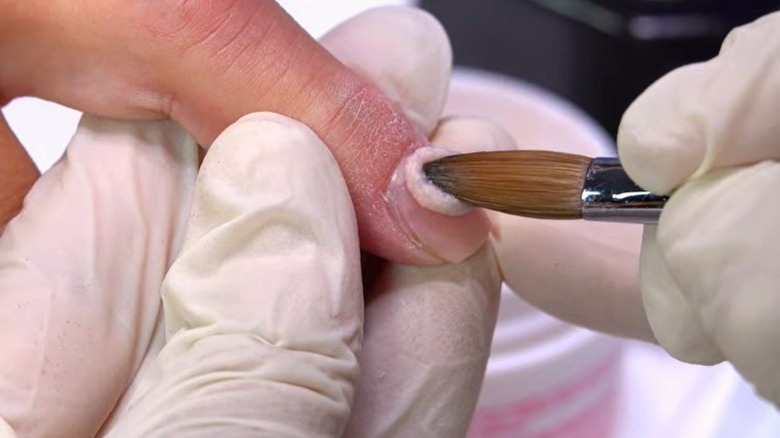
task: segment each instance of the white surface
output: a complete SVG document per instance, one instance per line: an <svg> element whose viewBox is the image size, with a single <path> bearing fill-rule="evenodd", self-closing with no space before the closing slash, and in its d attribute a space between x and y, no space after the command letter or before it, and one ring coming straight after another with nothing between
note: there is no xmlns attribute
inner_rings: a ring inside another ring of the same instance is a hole
<svg viewBox="0 0 780 438"><path fill-rule="evenodd" d="M13 101L2 110L11 128L25 147L40 170L45 171L61 156L67 144L74 132L81 113L66 107L38 99L32 98L20 98Z"/></svg>

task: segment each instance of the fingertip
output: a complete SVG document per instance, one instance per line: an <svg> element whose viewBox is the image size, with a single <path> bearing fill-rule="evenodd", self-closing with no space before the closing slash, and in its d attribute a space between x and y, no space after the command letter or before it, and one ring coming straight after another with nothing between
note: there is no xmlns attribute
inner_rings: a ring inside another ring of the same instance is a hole
<svg viewBox="0 0 780 438"><path fill-rule="evenodd" d="M402 161L388 188L388 197L393 200L394 211L407 232L432 258L425 264L440 263L459 263L473 254L485 244L492 227L486 212L470 206L435 187L424 174L423 164L453 153L463 153L484 150L503 150L516 148L512 137L497 125L486 120L470 117L454 117L445 120L439 124L434 134L433 140L444 147L421 147Z"/></svg>
<svg viewBox="0 0 780 438"><path fill-rule="evenodd" d="M362 233L368 229L372 234L360 234L365 249L374 254L398 263L418 265L436 265L461 262L473 254L486 243L490 228L490 223L484 211L472 208L433 187L427 180L422 168L426 157L446 155L449 151L425 146L402 158L381 196L382 205L372 207L376 210L381 209L388 214L385 222L377 220L362 229Z"/></svg>
<svg viewBox="0 0 780 438"><path fill-rule="evenodd" d="M484 151L514 150L518 148L513 136L498 124L486 119L469 116L450 116L441 120L433 134L432 143L455 153L468 153ZM498 239L502 236L501 223L496 212L483 210L490 223L489 235ZM435 188L433 189L439 192L439 196L447 195Z"/></svg>
<svg viewBox="0 0 780 438"><path fill-rule="evenodd" d="M450 150L436 147L422 147L406 158L406 162L400 170L403 174L396 177L404 180L405 186L415 200L423 207L429 210L449 216L462 216L474 209L448 193L444 192L429 180L424 170L425 164L453 154Z"/></svg>
<svg viewBox="0 0 780 438"><path fill-rule="evenodd" d="M321 39L322 44L338 59L367 80L375 84L391 99L397 104L421 132L429 135L436 125L447 95L449 75L452 63L452 50L446 32L440 23L429 13L416 8L389 6L369 10L349 20L333 29Z"/></svg>
<svg viewBox="0 0 780 438"><path fill-rule="evenodd" d="M335 216L333 225L346 240L350 233L356 234L354 212L346 184L336 161L320 138L302 122L274 113L261 112L247 114L228 127L219 135L206 155L200 171L198 190L202 195L202 205L210 215L239 214L241 209L251 205L271 207L274 203L285 203L303 212L311 213L319 204L328 203L322 211L331 211Z"/></svg>
<svg viewBox="0 0 780 438"><path fill-rule="evenodd" d="M231 174L235 166L239 169L246 169L250 185L253 177L262 175L266 167L280 168L295 172L299 169L309 169L326 161L330 168L337 167L335 160L325 145L313 131L301 122L279 114L268 112L257 112L245 115L229 126L217 137L204 160L204 166L209 167L215 164L223 168ZM247 161L256 161L257 167L246 168Z"/></svg>
<svg viewBox="0 0 780 438"><path fill-rule="evenodd" d="M499 125L488 120L474 117L464 117L452 116L444 119L440 122L432 136L432 143L453 150L459 153L465 153L485 151L515 150L517 146L513 137Z"/></svg>
<svg viewBox="0 0 780 438"><path fill-rule="evenodd" d="M482 247L487 240L490 230L490 223L487 216L483 211L466 207L456 200L449 202L424 199L425 207L417 200L407 183L403 170L396 179L390 183L385 197L394 216L408 239L416 246L411 253L411 261L409 255L402 255L398 257L388 256L393 260L400 260L405 263L432 265L462 262Z"/></svg>
<svg viewBox="0 0 780 438"><path fill-rule="evenodd" d="M667 194L696 172L704 160L707 135L698 103L699 86L707 73L704 63L681 68L665 76L652 85L633 102L623 116L619 127L617 139L618 154L627 173L640 186L655 193Z"/></svg>
<svg viewBox="0 0 780 438"><path fill-rule="evenodd" d="M358 233L353 205L338 165L323 142L304 124L276 113L253 113L242 117L219 135L206 156L199 175L184 248L167 278L163 293L166 310L166 329L170 335L180 329L209 325L235 328L270 338L289 336L288 342L304 342L311 333L317 333L319 341L303 349L330 348L334 339L329 330L340 331L342 343L354 351L359 344L359 326L362 321ZM263 279L263 293L258 293L257 279ZM305 322L295 316L310 315Z"/></svg>

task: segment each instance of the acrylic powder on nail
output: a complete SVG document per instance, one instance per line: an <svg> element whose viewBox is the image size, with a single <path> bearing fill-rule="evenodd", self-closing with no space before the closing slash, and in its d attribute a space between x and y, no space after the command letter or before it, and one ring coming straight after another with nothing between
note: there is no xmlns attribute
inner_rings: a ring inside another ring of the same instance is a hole
<svg viewBox="0 0 780 438"><path fill-rule="evenodd" d="M409 156L405 165L404 174L406 185L415 200L422 206L435 212L451 216L459 216L465 214L474 209L450 195L443 192L427 179L423 171L423 164L453 154L445 149L434 147L422 147Z"/></svg>

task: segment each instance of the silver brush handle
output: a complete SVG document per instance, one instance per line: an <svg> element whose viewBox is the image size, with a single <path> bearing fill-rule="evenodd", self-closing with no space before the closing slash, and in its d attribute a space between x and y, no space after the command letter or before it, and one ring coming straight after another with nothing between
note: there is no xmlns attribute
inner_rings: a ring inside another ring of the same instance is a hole
<svg viewBox="0 0 780 438"><path fill-rule="evenodd" d="M587 172L582 193L582 219L597 221L637 223L656 223L668 197L656 195L637 186L628 176L617 158L594 158Z"/></svg>

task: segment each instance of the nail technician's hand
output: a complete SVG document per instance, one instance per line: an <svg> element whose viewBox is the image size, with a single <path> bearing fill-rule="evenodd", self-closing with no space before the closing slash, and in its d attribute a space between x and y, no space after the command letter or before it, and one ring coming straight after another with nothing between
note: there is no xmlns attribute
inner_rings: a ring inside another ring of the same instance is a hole
<svg viewBox="0 0 780 438"><path fill-rule="evenodd" d="M112 426L106 427L109 436L126 437L172 436L253 436L261 433L271 436L340 436L348 419L358 371L357 353L361 345L363 310L358 234L351 201L338 166L324 144L303 124L280 116L262 113L245 116L218 137L201 167L182 249L162 283L165 345L133 384Z"/></svg>
<svg viewBox="0 0 780 438"><path fill-rule="evenodd" d="M314 41L272 0L210 0L129 2L121 0L32 0L23 2L0 1L0 105L15 96L32 95L62 103L91 114L124 119L153 119L170 117L181 123L201 145L209 146L218 133L242 115L257 111L273 111L304 122L326 142L343 171L355 205L362 248L382 257L411 264L433 264L463 260L477 250L487 238L488 226L484 213L476 211L457 217L438 214L421 207L408 193L404 184L390 184L397 167L414 149L425 145L434 124L393 105L398 96L384 96L388 84L375 85L350 71ZM0 212L18 210L18 192L26 189L35 172L7 132L0 142L0 160L10 156L25 171L7 183L10 173L0 174L0 201L12 205L0 207ZM393 67L399 76L419 72L407 68L425 64L417 59L429 57L438 65L450 65L449 45L419 40L421 44L406 54L409 60ZM445 85L437 75L421 75L413 88L428 91L416 95L421 107L434 112L442 107ZM398 37L405 29L390 28L385 36L365 29L361 46L368 52Z"/></svg>
<svg viewBox="0 0 780 438"><path fill-rule="evenodd" d="M357 367L364 320L359 248L354 211L339 168L323 143L304 125L275 114L259 113L243 117L217 138L196 179L196 144L173 122L117 122L85 117L63 160L37 183L29 198L36 201L11 223L0 241L0 341L5 348L0 360L0 431L25 436L92 436L101 431L109 436L252 435L340 436L349 424L348 434L360 437L401 430L412 435L450 436L464 434L479 392L496 316L500 279L492 252L487 247L461 264L427 268L386 264L368 295L366 348ZM185 227L186 201L194 190L194 201ZM105 166L106 154L118 154L118 159ZM160 293L164 302L161 317L157 318Z"/></svg>
<svg viewBox="0 0 780 438"><path fill-rule="evenodd" d="M727 360L767 398L780 406L780 376L777 365L780 361L780 293L780 200L776 194L780 183L780 122L780 14L773 14L732 32L724 43L720 55L710 61L681 68L656 82L629 108L622 121L619 136L619 156L632 178L650 191L672 194L657 226L646 227L642 251L641 270L642 294L651 325L659 342L674 356L688 362L711 364Z"/></svg>
<svg viewBox="0 0 780 438"><path fill-rule="evenodd" d="M69 149L67 158L35 186L29 198L36 201L11 224L0 242L0 308L3 324L0 416L21 436L94 436L100 428L110 436L178 436L258 433L336 436L345 427L358 369L356 353L360 345L362 312L358 237L353 208L339 168L322 142L306 126L278 115L254 114L241 119L216 140L195 183L196 146L186 133L173 122L115 122L85 117ZM103 424L145 356L146 362L107 425ZM185 231L184 216L193 185L195 196ZM184 236L183 249L162 279ZM161 290L164 318L156 319ZM107 154L120 155L108 164L103 160ZM156 328L158 339L149 344Z"/></svg>

